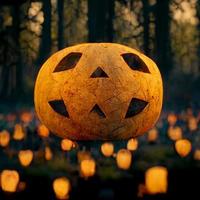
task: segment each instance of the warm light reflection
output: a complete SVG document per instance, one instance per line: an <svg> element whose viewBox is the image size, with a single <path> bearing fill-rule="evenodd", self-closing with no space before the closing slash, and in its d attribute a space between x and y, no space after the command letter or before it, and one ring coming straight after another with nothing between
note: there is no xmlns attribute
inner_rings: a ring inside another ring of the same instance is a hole
<svg viewBox="0 0 200 200"><path fill-rule="evenodd" d="M114 145L110 142L105 142L107 143L103 143L101 146L101 150L102 154L106 157L109 157L113 155L114 149Z"/></svg>
<svg viewBox="0 0 200 200"><path fill-rule="evenodd" d="M174 126L176 124L177 120L177 116L173 113L172 113L168 115L167 120L170 126Z"/></svg>
<svg viewBox="0 0 200 200"><path fill-rule="evenodd" d="M168 182L167 178L168 174L168 172L166 168L164 167L157 166L148 169L145 174L145 183L147 191L150 194L165 193L167 192Z"/></svg>
<svg viewBox="0 0 200 200"><path fill-rule="evenodd" d="M121 169L125 170L129 169L131 164L132 158L132 156L129 150L125 149L122 149L118 151L116 156L117 166Z"/></svg>
<svg viewBox="0 0 200 200"><path fill-rule="evenodd" d="M56 179L53 182L53 189L57 198L60 199L68 199L68 197L71 185L70 187L70 181L65 177L61 177Z"/></svg>
<svg viewBox="0 0 200 200"><path fill-rule="evenodd" d="M21 121L25 123L30 123L33 119L33 114L30 112L23 112L20 116Z"/></svg>
<svg viewBox="0 0 200 200"><path fill-rule="evenodd" d="M19 184L19 178L20 180L18 172L14 170L3 170L1 174L1 187L3 191L8 192L15 192L17 188L18 182Z"/></svg>
<svg viewBox="0 0 200 200"><path fill-rule="evenodd" d="M200 149L196 149L194 153L194 159L196 160L200 160Z"/></svg>
<svg viewBox="0 0 200 200"><path fill-rule="evenodd" d="M196 118L194 117L190 117L188 120L188 127L190 131L196 131L198 127L198 123Z"/></svg>

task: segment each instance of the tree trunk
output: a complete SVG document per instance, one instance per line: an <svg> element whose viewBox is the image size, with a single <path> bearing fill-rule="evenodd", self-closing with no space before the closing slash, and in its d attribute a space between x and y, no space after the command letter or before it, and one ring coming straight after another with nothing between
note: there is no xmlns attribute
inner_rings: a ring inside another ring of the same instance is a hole
<svg viewBox="0 0 200 200"><path fill-rule="evenodd" d="M157 62L161 71L162 75L166 77L167 78L171 69L172 69L172 63L173 65L172 56L171 46L170 35L170 21L169 8L170 0L157 0L154 12L155 16L155 40L156 56Z"/></svg>
<svg viewBox="0 0 200 200"><path fill-rule="evenodd" d="M113 26L114 10L114 6L115 0L100 0L102 1L96 0L88 0L88 28L89 32L88 37L89 42L112 42L113 40Z"/></svg>
<svg viewBox="0 0 200 200"><path fill-rule="evenodd" d="M44 0L42 10L44 14L44 20L42 28L42 34L40 44L39 53L38 57L37 64L41 65L47 58L50 55L51 51L51 0Z"/></svg>
<svg viewBox="0 0 200 200"><path fill-rule="evenodd" d="M59 50L63 48L64 48L65 44L64 43L64 0L57 0L57 5L58 21L58 48Z"/></svg>
<svg viewBox="0 0 200 200"><path fill-rule="evenodd" d="M149 29L150 20L149 15L149 4L148 0L142 0L143 6L142 12L143 14L143 49L146 55L149 55L150 54L149 43L149 36L150 38Z"/></svg>

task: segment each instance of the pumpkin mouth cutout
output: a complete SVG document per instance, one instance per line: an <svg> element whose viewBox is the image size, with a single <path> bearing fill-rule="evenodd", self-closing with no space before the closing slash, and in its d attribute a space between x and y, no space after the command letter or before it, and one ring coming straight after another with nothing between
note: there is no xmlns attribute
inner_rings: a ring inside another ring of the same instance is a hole
<svg viewBox="0 0 200 200"><path fill-rule="evenodd" d="M125 118L130 118L138 114L144 110L144 109L148 104L148 102L136 98L132 98L132 100L131 100L126 113ZM53 100L48 102L52 109L57 113L65 117L69 118L69 114L63 100ZM106 116L105 114L99 106L98 104L95 104L93 108L91 109L90 113L95 113L101 118L106 118Z"/></svg>

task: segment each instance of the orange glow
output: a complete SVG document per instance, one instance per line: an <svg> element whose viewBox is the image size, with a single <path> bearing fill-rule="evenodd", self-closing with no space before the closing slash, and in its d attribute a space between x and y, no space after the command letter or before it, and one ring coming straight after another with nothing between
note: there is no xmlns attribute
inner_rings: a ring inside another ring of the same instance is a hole
<svg viewBox="0 0 200 200"><path fill-rule="evenodd" d="M47 161L52 159L53 155L52 151L51 151L50 147L45 147L45 158Z"/></svg>
<svg viewBox="0 0 200 200"><path fill-rule="evenodd" d="M19 178L20 180L18 172L14 170L3 170L1 174L1 186L3 191L8 192L15 192L17 188L18 182L19 184Z"/></svg>
<svg viewBox="0 0 200 200"><path fill-rule="evenodd" d="M25 167L29 166L31 163L33 159L33 152L30 150L23 150L19 151L18 157L21 165Z"/></svg>
<svg viewBox="0 0 200 200"><path fill-rule="evenodd" d="M0 146L4 147L8 146L8 145L10 141L10 133L8 131L4 130L0 132Z"/></svg>
<svg viewBox="0 0 200 200"><path fill-rule="evenodd" d="M94 160L92 159L88 159L86 160L82 160L80 164L80 172L83 177L87 178L93 176L95 173L96 164Z"/></svg>
<svg viewBox="0 0 200 200"><path fill-rule="evenodd" d="M55 194L58 199L68 199L69 196L68 196L70 189L71 185L70 187L70 181L65 177L61 177L56 179L53 181L53 189Z"/></svg>
<svg viewBox="0 0 200 200"><path fill-rule="evenodd" d="M130 151L135 151L138 147L138 140L134 138L132 138L128 140L127 145L127 149Z"/></svg>
<svg viewBox="0 0 200 200"><path fill-rule="evenodd" d="M194 159L196 160L200 160L200 149L196 149L194 153Z"/></svg>
<svg viewBox="0 0 200 200"><path fill-rule="evenodd" d="M170 126L174 126L176 124L177 120L177 116L174 114L172 113L168 115L167 120Z"/></svg>
<svg viewBox="0 0 200 200"><path fill-rule="evenodd" d="M167 192L168 182L167 178L168 176L168 172L166 168L164 167L157 166L148 169L145 174L145 183L147 191L150 194L165 193Z"/></svg>
<svg viewBox="0 0 200 200"><path fill-rule="evenodd" d="M41 124L40 124L37 129L38 135L45 138L49 136L49 130L45 125Z"/></svg>
<svg viewBox="0 0 200 200"><path fill-rule="evenodd" d="M185 157L186 156L190 153L192 146L190 141L186 139L183 139L176 141L175 146L175 148L177 152L181 157Z"/></svg>
<svg viewBox="0 0 200 200"><path fill-rule="evenodd" d="M110 142L105 142L107 143L103 143L101 146L101 150L102 154L106 157L109 157L113 155L114 149L114 145Z"/></svg>
<svg viewBox="0 0 200 200"><path fill-rule="evenodd" d="M131 164L132 158L131 152L129 150L125 149L120 149L122 150L119 150L116 156L117 166L121 169L125 170L129 169Z"/></svg>
<svg viewBox="0 0 200 200"><path fill-rule="evenodd" d="M91 155L89 151L78 151L77 156L79 162L84 161L82 160L87 160L91 159Z"/></svg>
<svg viewBox="0 0 200 200"><path fill-rule="evenodd" d="M169 127L168 132L168 136L171 140L175 141L181 139L182 137L182 131L181 127L175 126L177 127Z"/></svg>
<svg viewBox="0 0 200 200"><path fill-rule="evenodd" d="M152 128L154 129L149 130L148 135L148 141L151 142L155 142L157 140L158 136L158 130L156 128Z"/></svg>
<svg viewBox="0 0 200 200"><path fill-rule="evenodd" d="M197 130L198 126L197 119L194 117L190 117L188 120L188 127L190 131L194 131Z"/></svg>
<svg viewBox="0 0 200 200"><path fill-rule="evenodd" d="M25 123L30 123L33 119L33 114L30 112L23 112L20 117L21 121Z"/></svg>
<svg viewBox="0 0 200 200"><path fill-rule="evenodd" d="M20 140L24 139L25 135L25 133L22 126L20 124L16 124L14 128L14 133L13 138L16 140Z"/></svg>
<svg viewBox="0 0 200 200"><path fill-rule="evenodd" d="M73 141L72 141L68 139L63 139L61 142L61 149L64 151L69 151L73 148L74 144Z"/></svg>

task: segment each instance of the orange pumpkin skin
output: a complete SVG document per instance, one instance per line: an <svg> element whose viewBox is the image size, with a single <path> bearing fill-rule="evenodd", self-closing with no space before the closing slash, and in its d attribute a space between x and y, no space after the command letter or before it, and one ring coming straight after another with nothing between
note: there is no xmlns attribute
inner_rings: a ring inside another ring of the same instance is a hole
<svg viewBox="0 0 200 200"><path fill-rule="evenodd" d="M163 91L161 75L155 63L148 57L136 50L123 45L111 43L87 43L66 48L52 55L44 64L40 70L35 85L34 99L36 112L39 118L52 132L63 138L67 138L73 140L115 140L132 138L141 135L154 126L160 114L162 106Z"/></svg>

